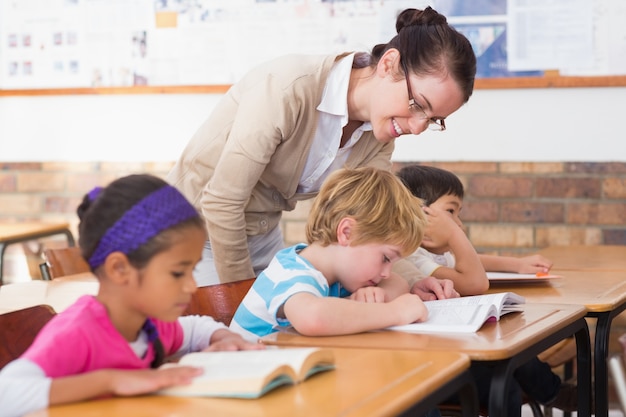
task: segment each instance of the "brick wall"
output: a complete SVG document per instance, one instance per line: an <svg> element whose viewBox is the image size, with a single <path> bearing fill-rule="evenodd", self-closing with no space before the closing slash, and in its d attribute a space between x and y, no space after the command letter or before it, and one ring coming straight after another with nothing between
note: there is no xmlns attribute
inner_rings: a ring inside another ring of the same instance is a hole
<svg viewBox="0 0 626 417"><path fill-rule="evenodd" d="M453 171L460 177L466 189L462 218L470 238L481 253L518 254L530 253L547 246L573 244L626 244L626 163L586 163L582 162L524 163L469 162L435 163L421 162ZM164 177L174 163L119 163L97 162L69 163L0 163L0 221L13 221L38 219L69 221L75 229L77 222L75 209L85 192L97 185L103 185L118 177L132 173L146 172ZM311 202L300 202L296 210L284 215L282 224L287 244L304 241L303 229ZM398 163L395 169L403 165Z"/></svg>
<svg viewBox="0 0 626 417"><path fill-rule="evenodd" d="M75 211L84 194L96 186L104 185L119 177L133 173L150 173L164 178L174 163L147 163L69 162L41 162L7 163L0 162L0 221L44 220L49 221L68 221L73 227L74 234L76 233L78 221Z"/></svg>

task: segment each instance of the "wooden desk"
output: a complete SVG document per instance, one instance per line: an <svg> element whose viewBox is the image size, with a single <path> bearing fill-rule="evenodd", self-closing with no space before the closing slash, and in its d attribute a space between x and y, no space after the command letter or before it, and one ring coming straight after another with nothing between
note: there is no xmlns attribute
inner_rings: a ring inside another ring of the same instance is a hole
<svg viewBox="0 0 626 417"><path fill-rule="evenodd" d="M51 306L57 313L62 311L77 300L81 296L87 294L96 295L99 288L99 283L93 274L89 273L83 273L59 278L49 281L35 280L12 283L0 286L0 313L4 313L40 304L46 304Z"/></svg>
<svg viewBox="0 0 626 417"><path fill-rule="evenodd" d="M551 260L554 264L553 269L561 271L577 270L580 271L600 271L604 270L609 271L626 271L626 245L600 245L586 246L580 245L578 246L556 246L543 249L539 253Z"/></svg>
<svg viewBox="0 0 626 417"><path fill-rule="evenodd" d="M466 354L474 361L489 362L494 368L494 376L491 385L489 412L490 417L505 416L506 412L508 386L515 369L552 345L572 335L576 336L579 396L579 409L578 416L590 416L591 363L589 331L585 319L586 310L583 306L567 305L527 304L522 306L524 312L507 314L498 323L487 323L475 334L418 334L390 331L369 332L351 335L326 337L307 337L289 332L274 333L261 339L265 343L286 346L315 346L387 349L413 349L443 352L461 352Z"/></svg>
<svg viewBox="0 0 626 417"><path fill-rule="evenodd" d="M256 417L269 416L281 417L304 416L418 416L433 408L453 392L462 391L468 410L467 416L478 416L477 400L474 386L468 371L470 361L466 355L450 352L389 351L364 349L336 349L336 370L316 375L298 385L279 388L258 399L185 398L179 397L151 396L107 399L54 407L28 415L32 417L62 417L119 416L150 417L169 416L204 417L212 415L221 417L236 416Z"/></svg>
<svg viewBox="0 0 626 417"><path fill-rule="evenodd" d="M74 238L69 228L69 223L28 222L22 223L0 223L0 286L3 282L3 260L5 251L7 246L14 243L23 242L56 235L65 235L69 246L74 246L75 242Z"/></svg>
<svg viewBox="0 0 626 417"><path fill-rule="evenodd" d="M594 370L595 416L600 417L608 417L608 370L609 338L612 319L626 309L626 271L592 270L564 270L552 269L553 273L563 276L565 278L542 284L502 284L492 285L488 292L512 291L524 296L528 303L567 303L584 305L588 311L586 316L596 318L596 326L594 346Z"/></svg>

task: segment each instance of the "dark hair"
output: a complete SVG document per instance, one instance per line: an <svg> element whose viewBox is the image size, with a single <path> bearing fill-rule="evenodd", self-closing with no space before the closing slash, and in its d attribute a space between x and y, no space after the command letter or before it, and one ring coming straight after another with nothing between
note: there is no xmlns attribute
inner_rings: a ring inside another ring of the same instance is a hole
<svg viewBox="0 0 626 417"><path fill-rule="evenodd" d="M389 49L394 48L399 51L401 62L407 70L417 75L450 75L456 82L464 95L464 102L468 101L473 92L476 69L476 58L471 45L467 38L447 23L447 18L430 7L423 10L415 9L405 9L398 16L396 22L397 35L387 43L374 46L370 55L361 53L356 55L353 67L358 68L376 65L383 54Z"/></svg>
<svg viewBox="0 0 626 417"><path fill-rule="evenodd" d="M79 229L79 244L82 256L87 260L91 258L100 241L107 231L129 210L148 195L168 185L163 179L147 174L136 174L120 178L111 183L99 193L95 199L91 193L84 196L82 203L77 207L77 213L80 220ZM171 227L167 228L127 254L128 259L132 266L140 270L146 265L154 255L167 249L171 246L171 234L190 226L198 227L204 229L204 223L199 215L187 219Z"/></svg>
<svg viewBox="0 0 626 417"><path fill-rule="evenodd" d="M413 195L422 199L427 207L443 196L448 195L453 195L462 199L464 195L463 185L460 180L456 175L449 171L430 166L414 165L408 165L400 169L396 174Z"/></svg>

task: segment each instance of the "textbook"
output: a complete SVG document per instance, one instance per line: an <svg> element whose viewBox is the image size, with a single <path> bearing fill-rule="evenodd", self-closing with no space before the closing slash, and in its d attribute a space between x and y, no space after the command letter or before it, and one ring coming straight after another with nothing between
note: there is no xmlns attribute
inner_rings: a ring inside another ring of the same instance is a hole
<svg viewBox="0 0 626 417"><path fill-rule="evenodd" d="M300 383L316 373L334 369L334 355L332 349L322 348L286 348L282 349L269 347L264 350L234 351L206 352L195 352L184 355L177 364L166 364L162 367L182 365L199 367L204 369L204 373L193 380L191 384L171 387L158 391L159 395L213 397L257 398L280 386Z"/></svg>
<svg viewBox="0 0 626 417"><path fill-rule="evenodd" d="M488 272L486 273L490 283L501 284L535 283L544 283L550 280L563 278L561 276L548 273L524 274L500 272Z"/></svg>
<svg viewBox="0 0 626 417"><path fill-rule="evenodd" d="M499 320L502 315L521 310L517 305L525 303L525 299L521 296L512 292L497 293L440 300L428 301L424 302L429 312L428 319L424 322L390 327L386 329L416 333L470 333L477 332L485 322Z"/></svg>

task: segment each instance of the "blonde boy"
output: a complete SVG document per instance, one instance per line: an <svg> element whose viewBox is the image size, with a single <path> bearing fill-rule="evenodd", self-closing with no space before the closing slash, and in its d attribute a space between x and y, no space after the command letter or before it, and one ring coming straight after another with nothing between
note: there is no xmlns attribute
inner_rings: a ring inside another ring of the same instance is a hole
<svg viewBox="0 0 626 417"><path fill-rule="evenodd" d="M420 203L392 173L372 168L341 169L329 176L321 188L312 208L306 227L307 244L302 243L280 251L265 270L261 273L238 309L231 324L231 329L252 340L290 326L302 334L312 336L334 335L355 333L423 320L427 318L427 310L418 296L408 293L408 287L399 276L392 274L391 267L394 262L414 252L420 246L425 222Z"/></svg>

